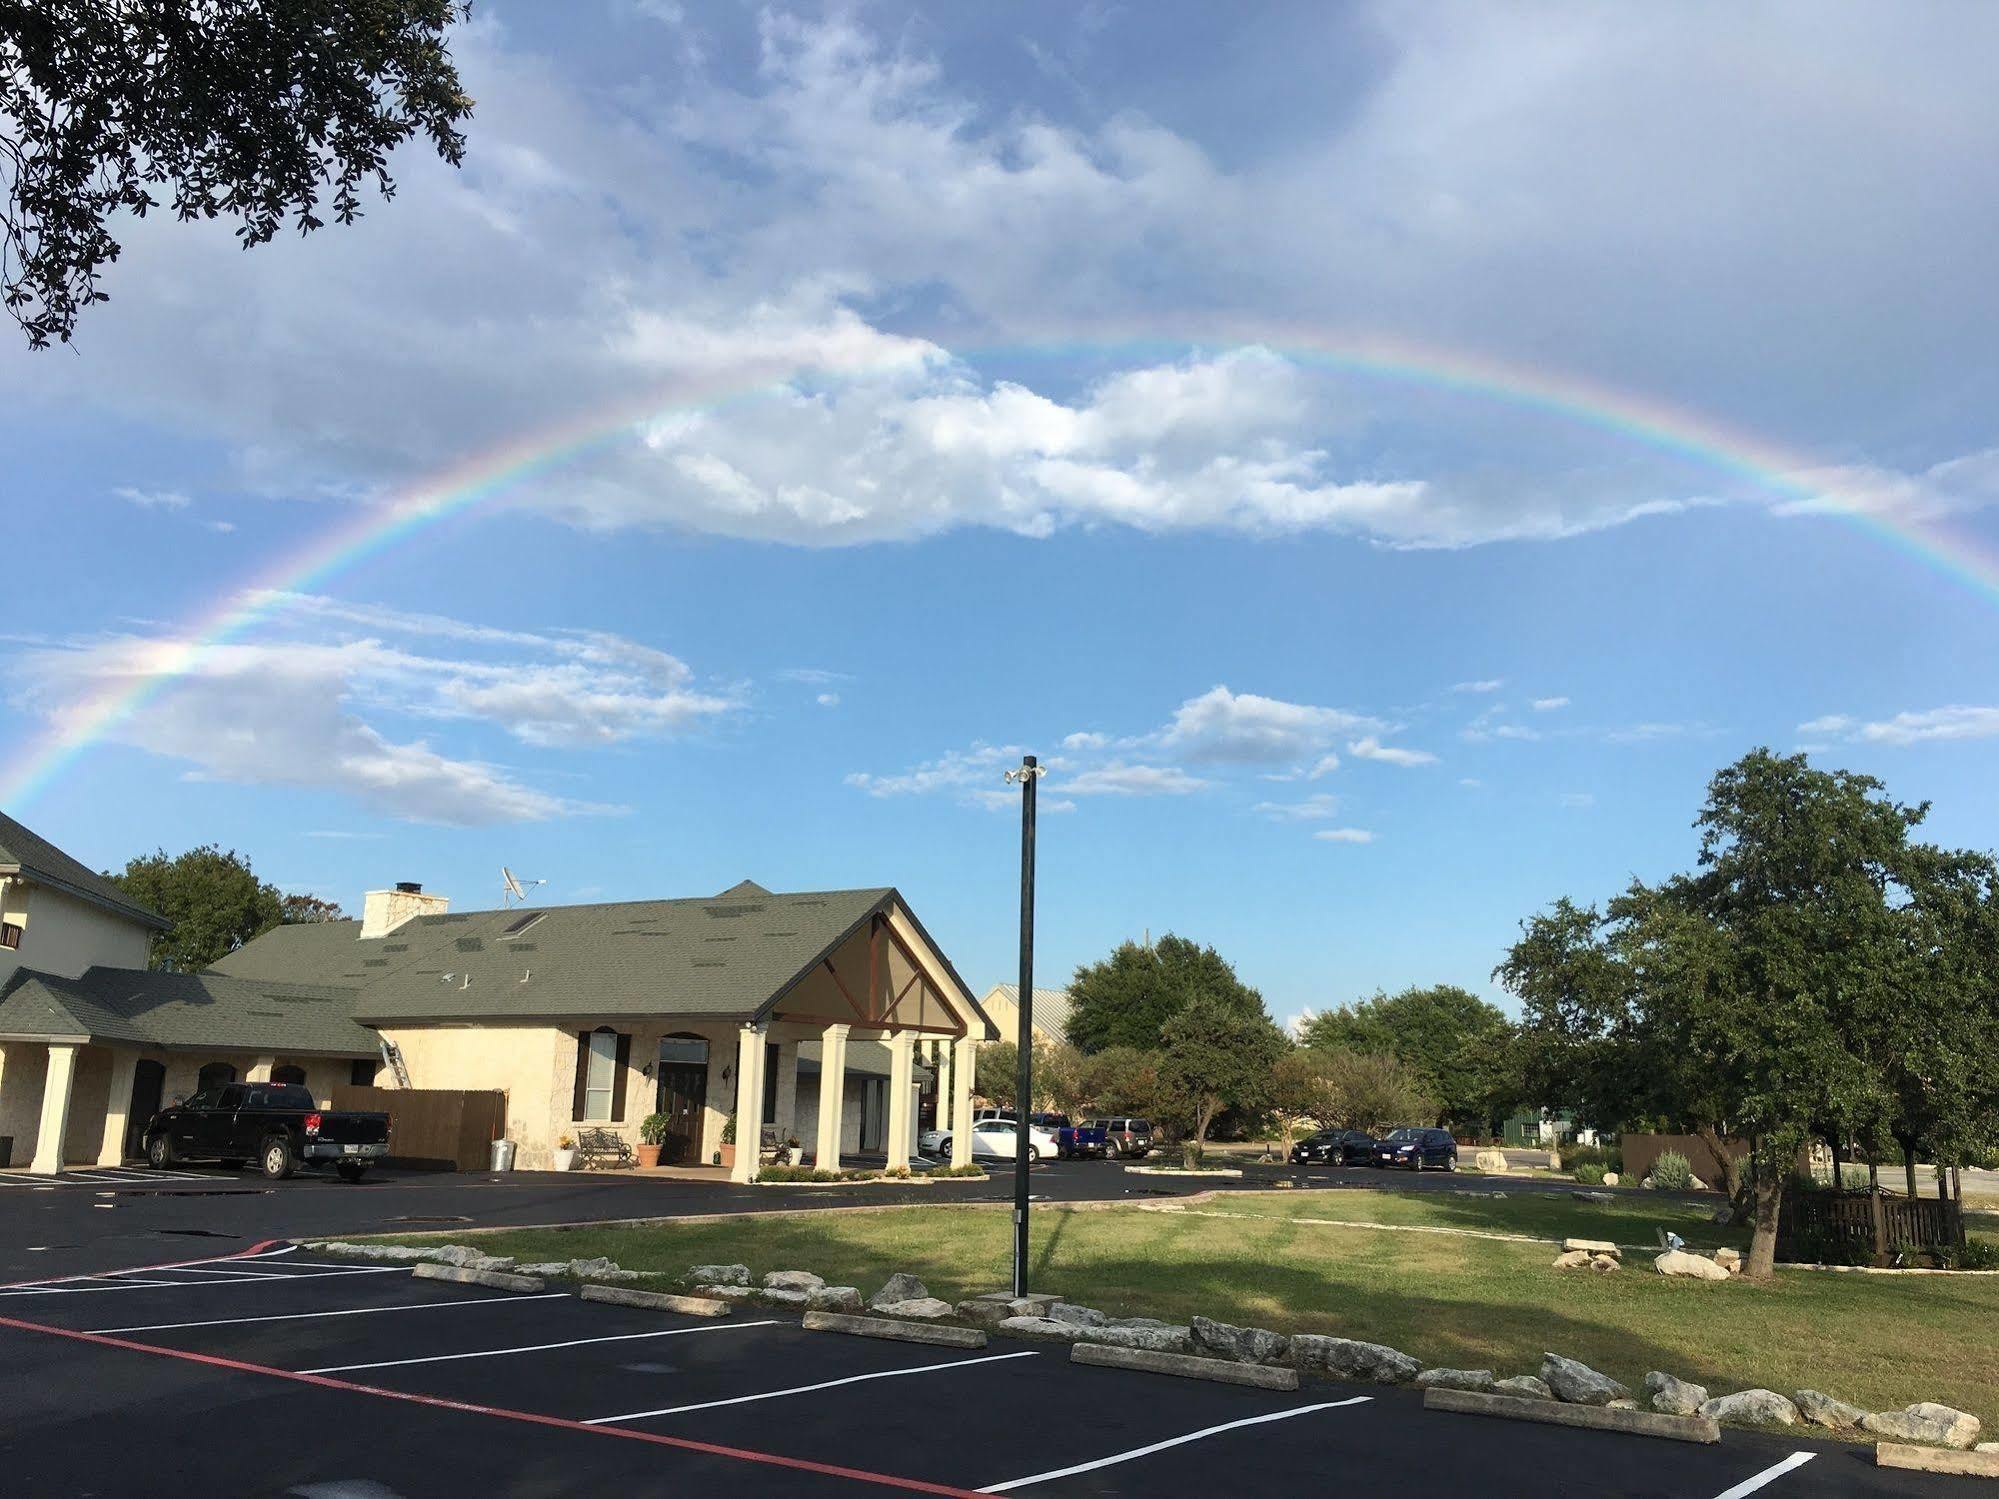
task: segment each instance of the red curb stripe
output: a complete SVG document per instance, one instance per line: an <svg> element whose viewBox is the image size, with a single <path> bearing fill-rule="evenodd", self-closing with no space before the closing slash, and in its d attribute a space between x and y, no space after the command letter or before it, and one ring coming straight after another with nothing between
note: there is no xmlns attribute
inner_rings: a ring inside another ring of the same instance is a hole
<svg viewBox="0 0 1999 1499"><path fill-rule="evenodd" d="M129 1351L176 1359L237 1372L251 1373L348 1393L361 1394L433 1408L493 1417L593 1435L639 1441L708 1455L868 1483L879 1486L958 1499L986 1499L976 1491L917 1479L615 1426L592 1426L576 1420L509 1408L489 1406L363 1384L322 1375L307 1374L220 1356L141 1343L123 1338L0 1316L0 1326Z"/></svg>
<svg viewBox="0 0 1999 1499"><path fill-rule="evenodd" d="M267 1249L291 1241L273 1238L260 1241L244 1249L217 1256L152 1265L125 1267L112 1270L0 1284L0 1291L66 1284L81 1281L224 1262L235 1259L255 1256Z"/></svg>

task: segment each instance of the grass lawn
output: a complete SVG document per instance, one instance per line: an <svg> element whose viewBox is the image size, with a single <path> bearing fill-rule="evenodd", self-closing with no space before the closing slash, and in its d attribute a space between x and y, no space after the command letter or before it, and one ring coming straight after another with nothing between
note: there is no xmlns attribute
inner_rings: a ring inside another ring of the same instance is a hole
<svg viewBox="0 0 1999 1499"><path fill-rule="evenodd" d="M1784 1270L1771 1285L1702 1283L1656 1276L1643 1256L1628 1254L1631 1267L1611 1275L1551 1270L1551 1247L1457 1235L1349 1227L1359 1222L1651 1244L1661 1226L1679 1232L1692 1247L1744 1246L1746 1234L1708 1225L1704 1208L1633 1195L1599 1206L1569 1199L1379 1191L1232 1193L1174 1211L1046 1206L1034 1210L1032 1284L1113 1313L1185 1320L1194 1313L1291 1332L1325 1332L1391 1344L1433 1365L1492 1368L1502 1375L1535 1371L1545 1349L1581 1359L1635 1387L1656 1367L1709 1386L1716 1394L1759 1384L1787 1393L1809 1386L1874 1409L1936 1399L1999 1422L1999 1277L1887 1276ZM530 1262L607 1254L626 1268L677 1276L695 1262L745 1262L756 1272L799 1267L870 1293L892 1270L910 1270L948 1299L1002 1287L1008 1280L1010 1216L1005 1210L924 1206L857 1212L820 1211L656 1226L507 1231L478 1235L479 1248ZM401 1236L395 1242L441 1244L450 1236Z"/></svg>

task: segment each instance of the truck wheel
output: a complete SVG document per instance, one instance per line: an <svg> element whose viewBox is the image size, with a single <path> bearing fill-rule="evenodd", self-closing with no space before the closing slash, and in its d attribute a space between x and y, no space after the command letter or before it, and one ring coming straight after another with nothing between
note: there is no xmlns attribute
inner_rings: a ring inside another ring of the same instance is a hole
<svg viewBox="0 0 1999 1499"><path fill-rule="evenodd" d="M293 1175L296 1163L293 1148L288 1138L282 1135L274 1135L265 1142L261 1153L260 1162L262 1174L268 1179L275 1180L287 1179Z"/></svg>
<svg viewBox="0 0 1999 1499"><path fill-rule="evenodd" d="M341 1179L348 1183L357 1183L362 1180L367 1170L367 1164L363 1162L342 1160L336 1163L336 1170Z"/></svg>
<svg viewBox="0 0 1999 1499"><path fill-rule="evenodd" d="M174 1151L170 1140L164 1132L154 1136L147 1144L147 1160L154 1169L163 1170L171 1169L175 1163Z"/></svg>

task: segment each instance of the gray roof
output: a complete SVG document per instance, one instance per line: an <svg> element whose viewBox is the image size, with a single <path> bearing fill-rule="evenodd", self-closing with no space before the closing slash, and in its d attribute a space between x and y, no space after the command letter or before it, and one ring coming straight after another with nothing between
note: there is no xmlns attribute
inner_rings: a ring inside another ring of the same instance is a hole
<svg viewBox="0 0 1999 1499"><path fill-rule="evenodd" d="M1036 1028L1065 1039L1070 1007L1068 992L1064 989L1052 989L1034 986L1033 1021ZM998 994L1018 1010L1019 984L997 984L987 994ZM1010 1035L1001 1040L1014 1040Z"/></svg>
<svg viewBox="0 0 1999 1499"><path fill-rule="evenodd" d="M4 813L0 813L0 876L16 875L63 890L71 895L162 931L172 925L167 919L131 898L109 878L97 873Z"/></svg>
<svg viewBox="0 0 1999 1499"><path fill-rule="evenodd" d="M497 910L416 917L380 938L361 940L357 921L280 926L221 959L212 971L234 977L301 982L360 991L352 1013L367 1023L675 1014L750 1018L765 1011L874 913L900 901L891 887L778 895L739 885L721 897Z"/></svg>
<svg viewBox="0 0 1999 1499"><path fill-rule="evenodd" d="M74 979L18 968L0 988L0 1035L78 1037L97 1042L163 1048L367 1056L377 1052L377 1037L352 1019L353 992L316 986L232 978L212 973L186 974L94 967Z"/></svg>

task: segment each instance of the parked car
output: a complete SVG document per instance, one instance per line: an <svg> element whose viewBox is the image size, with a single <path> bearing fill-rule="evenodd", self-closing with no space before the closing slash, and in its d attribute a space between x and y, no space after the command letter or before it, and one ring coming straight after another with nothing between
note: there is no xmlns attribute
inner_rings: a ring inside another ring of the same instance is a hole
<svg viewBox="0 0 1999 1499"><path fill-rule="evenodd" d="M1152 1149L1153 1128L1150 1119L1131 1117L1116 1117L1093 1122L1102 1125L1106 1134L1107 1154L1111 1157L1145 1157Z"/></svg>
<svg viewBox="0 0 1999 1499"><path fill-rule="evenodd" d="M975 1157L1014 1159L1018 1124L1012 1119L989 1118L973 1121L971 1154ZM1059 1154L1058 1142L1053 1134L1030 1123L1028 1157L1031 1163ZM951 1154L953 1132L929 1131L919 1138L919 1148L943 1156Z"/></svg>
<svg viewBox="0 0 1999 1499"><path fill-rule="evenodd" d="M320 1110L308 1088L294 1084L237 1083L210 1088L153 1116L146 1126L146 1155L152 1167L165 1170L181 1162L212 1161L233 1169L255 1159L263 1175L272 1179L290 1178L300 1161L331 1161L344 1181L359 1181L370 1163L388 1153L389 1115L379 1112Z"/></svg>
<svg viewBox="0 0 1999 1499"><path fill-rule="evenodd" d="M1380 1143L1372 1136L1361 1130L1329 1130L1318 1132L1295 1144L1290 1153L1290 1161L1294 1164L1366 1165L1373 1161Z"/></svg>
<svg viewBox="0 0 1999 1499"><path fill-rule="evenodd" d="M1384 1168L1398 1167L1418 1171L1431 1167L1454 1171L1457 1159L1457 1143L1448 1131L1440 1128L1404 1127L1392 1132L1377 1145L1374 1164Z"/></svg>
<svg viewBox="0 0 1999 1499"><path fill-rule="evenodd" d="M1100 1122L1087 1120L1078 1125L1064 1125L1054 1131L1058 1146L1058 1153L1061 1158L1106 1158L1108 1151L1107 1133Z"/></svg>

